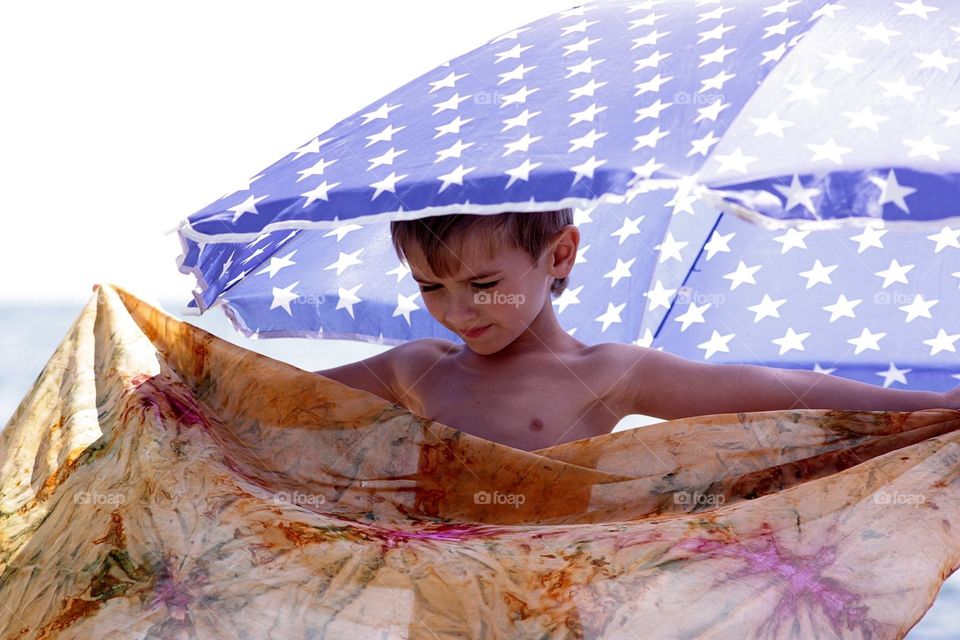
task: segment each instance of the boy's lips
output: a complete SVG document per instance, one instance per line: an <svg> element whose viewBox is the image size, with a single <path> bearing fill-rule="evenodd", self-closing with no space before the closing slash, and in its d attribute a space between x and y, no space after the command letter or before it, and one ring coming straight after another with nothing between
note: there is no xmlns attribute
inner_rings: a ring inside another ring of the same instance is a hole
<svg viewBox="0 0 960 640"><path fill-rule="evenodd" d="M462 332L462 335L469 337L477 337L483 333L493 325L486 325L486 326L473 329L468 331Z"/></svg>

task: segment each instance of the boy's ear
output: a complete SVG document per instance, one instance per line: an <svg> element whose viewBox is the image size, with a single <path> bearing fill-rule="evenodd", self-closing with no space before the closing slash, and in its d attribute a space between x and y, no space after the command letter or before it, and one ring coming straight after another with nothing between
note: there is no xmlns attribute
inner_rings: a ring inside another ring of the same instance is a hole
<svg viewBox="0 0 960 640"><path fill-rule="evenodd" d="M553 242L551 275L558 278L566 277L572 269L576 259L580 238L579 229L573 225L565 225L557 234Z"/></svg>

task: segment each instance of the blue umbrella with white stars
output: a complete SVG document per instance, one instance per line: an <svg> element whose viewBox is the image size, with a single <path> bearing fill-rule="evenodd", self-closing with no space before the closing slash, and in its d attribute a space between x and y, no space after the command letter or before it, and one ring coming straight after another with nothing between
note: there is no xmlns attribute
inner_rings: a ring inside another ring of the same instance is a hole
<svg viewBox="0 0 960 640"><path fill-rule="evenodd" d="M945 3L787 0L780 2L601 2L586 4L516 29L417 78L292 151L250 179L246 186L208 205L181 222L179 269L196 276L198 285L186 311L198 314L218 305L245 336L346 338L392 344L429 336L460 340L428 315L408 268L393 254L388 222L436 215L573 208L582 241L567 291L553 301L562 326L585 343L618 341L660 347L692 359L811 368L876 383L938 389L956 386L960 269L960 118L960 25L960 7Z"/></svg>

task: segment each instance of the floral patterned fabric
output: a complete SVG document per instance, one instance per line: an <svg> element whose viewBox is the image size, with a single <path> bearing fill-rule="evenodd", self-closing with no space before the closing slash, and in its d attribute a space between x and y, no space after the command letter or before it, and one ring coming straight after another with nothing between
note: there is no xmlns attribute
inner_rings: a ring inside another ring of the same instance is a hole
<svg viewBox="0 0 960 640"><path fill-rule="evenodd" d="M102 286L91 298L0 436L0 638L694 638L899 638L922 616L960 559L960 411L870 412L803 410L718 415L670 421L532 452L516 450L428 421L371 394L238 347L166 314L118 287Z"/></svg>

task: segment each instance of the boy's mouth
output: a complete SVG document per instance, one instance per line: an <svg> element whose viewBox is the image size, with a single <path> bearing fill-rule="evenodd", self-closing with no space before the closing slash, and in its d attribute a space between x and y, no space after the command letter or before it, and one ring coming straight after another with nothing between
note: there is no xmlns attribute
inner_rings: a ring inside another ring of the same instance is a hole
<svg viewBox="0 0 960 640"><path fill-rule="evenodd" d="M484 333L488 329L493 325L486 325L486 326L470 330L463 333L466 337L474 338L472 337L477 337Z"/></svg>

